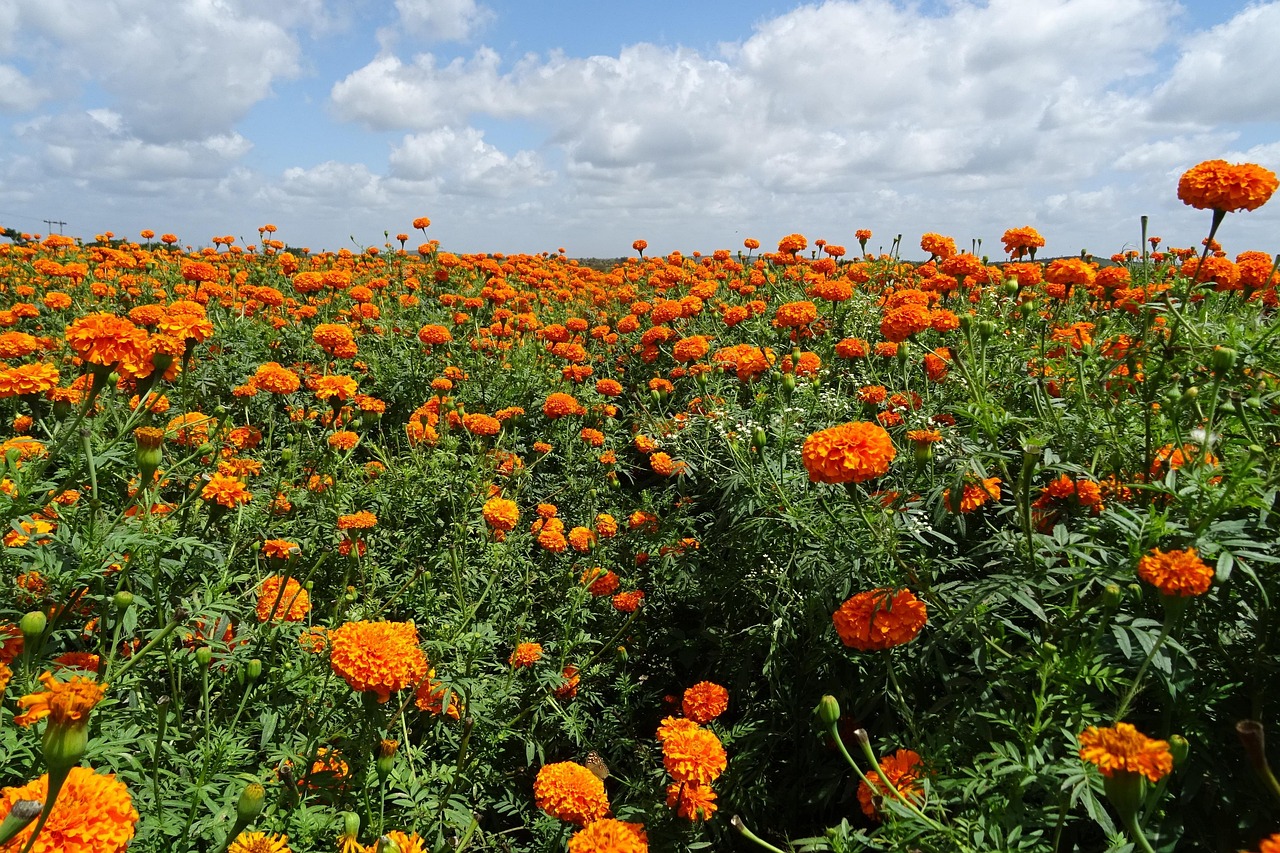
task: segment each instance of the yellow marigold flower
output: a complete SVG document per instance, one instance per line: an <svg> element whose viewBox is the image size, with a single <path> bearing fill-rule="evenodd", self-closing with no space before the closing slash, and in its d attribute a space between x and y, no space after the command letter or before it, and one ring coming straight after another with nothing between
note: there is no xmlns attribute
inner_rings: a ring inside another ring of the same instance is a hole
<svg viewBox="0 0 1280 853"><path fill-rule="evenodd" d="M1133 725L1121 722L1112 727L1090 727L1078 737L1082 747L1079 753L1082 760L1096 765L1105 777L1111 777L1118 773L1142 774L1155 783L1172 771L1173 760L1167 741L1151 739L1136 730Z"/></svg>
<svg viewBox="0 0 1280 853"><path fill-rule="evenodd" d="M727 689L713 682L702 681L685 690L682 699L682 710L686 717L701 725L707 723L723 714L728 709L729 695Z"/></svg>
<svg viewBox="0 0 1280 853"><path fill-rule="evenodd" d="M611 818L605 818L592 822L574 834L568 841L568 853L647 853L648 849L647 838L640 824L619 821Z"/></svg>
<svg viewBox="0 0 1280 853"><path fill-rule="evenodd" d="M287 835L278 835L259 832L241 832L234 840L229 847L227 853L292 853L287 843Z"/></svg>
<svg viewBox="0 0 1280 853"><path fill-rule="evenodd" d="M391 692L415 686L426 676L428 669L426 656L419 647L416 626L411 622L374 622L361 621L346 623L329 634L332 667L355 691L376 693L379 703L388 702Z"/></svg>
<svg viewBox="0 0 1280 853"><path fill-rule="evenodd" d="M907 643L915 637L927 622L927 610L925 604L906 588L895 592L884 587L856 594L841 605L833 615L833 622L843 644L861 651L883 650Z"/></svg>
<svg viewBox="0 0 1280 853"><path fill-rule="evenodd" d="M123 853L134 836L134 827L140 817L132 803L127 786L113 775L96 773L90 767L71 767L46 824L31 849L31 853ZM46 774L24 786L3 788L0 792L0 820L7 816L16 803L23 800L44 801L48 794L48 778ZM34 827L34 823L18 834L4 849L15 851L24 850Z"/></svg>
<svg viewBox="0 0 1280 853"><path fill-rule="evenodd" d="M710 784L722 773L728 763L724 747L714 733L696 726L672 732L663 742L664 765L671 777L680 783L702 785Z"/></svg>
<svg viewBox="0 0 1280 853"><path fill-rule="evenodd" d="M1141 558L1138 563L1137 572L1140 578L1157 587L1163 594L1182 597L1203 595L1209 589L1215 574L1214 570L1200 559L1195 548L1180 551L1163 552L1154 548L1152 553Z"/></svg>
<svg viewBox="0 0 1280 853"><path fill-rule="evenodd" d="M537 806L552 817L583 826L609 816L610 808L603 782L588 768L575 762L562 762L545 765L539 770L534 785L534 793Z"/></svg>
<svg viewBox="0 0 1280 853"><path fill-rule="evenodd" d="M896 455L896 450L887 432L877 424L865 422L855 422L835 426L810 435L802 446L802 461L811 481L831 484L858 483L883 475Z"/></svg>

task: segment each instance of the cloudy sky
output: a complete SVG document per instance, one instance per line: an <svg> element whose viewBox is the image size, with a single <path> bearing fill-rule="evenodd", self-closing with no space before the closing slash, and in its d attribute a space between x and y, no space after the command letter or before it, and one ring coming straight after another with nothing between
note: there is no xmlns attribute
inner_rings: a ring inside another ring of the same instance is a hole
<svg viewBox="0 0 1280 853"><path fill-rule="evenodd" d="M251 244L268 221L290 245L330 249L378 246L422 215L433 219L428 234L453 251L538 252L563 246L573 256L618 256L642 236L655 252L733 249L752 236L769 246L791 231L854 247L854 229L870 228L877 249L900 234L910 250L926 230L949 234L966 248L974 237L994 256L1005 228L1033 224L1047 237L1046 254L1112 253L1136 246L1142 213L1168 245L1191 245L1206 234L1208 216L1176 200L1178 174L1206 158L1256 162L1280 172L1280 0L842 0L802 5L776 0L193 0L0 0L0 226L44 234L44 219L63 220L68 234L173 232L193 246L227 233ZM1280 249L1279 199L1258 211L1232 215L1219 235L1229 251Z"/></svg>

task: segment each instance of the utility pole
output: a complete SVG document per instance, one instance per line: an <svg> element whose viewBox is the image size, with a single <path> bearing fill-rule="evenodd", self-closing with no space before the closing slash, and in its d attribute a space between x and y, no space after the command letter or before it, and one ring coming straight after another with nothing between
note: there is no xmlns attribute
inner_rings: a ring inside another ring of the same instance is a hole
<svg viewBox="0 0 1280 853"><path fill-rule="evenodd" d="M52 228L55 224L59 226L59 234L63 234L63 227L67 224L65 221L57 220L52 220L46 219L42 221L48 226L48 229L51 233Z"/></svg>

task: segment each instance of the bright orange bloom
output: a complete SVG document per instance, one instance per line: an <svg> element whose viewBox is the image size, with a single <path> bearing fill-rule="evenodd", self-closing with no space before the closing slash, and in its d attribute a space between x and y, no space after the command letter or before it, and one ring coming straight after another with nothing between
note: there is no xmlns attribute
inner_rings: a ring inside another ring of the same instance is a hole
<svg viewBox="0 0 1280 853"><path fill-rule="evenodd" d="M362 510L352 514L340 515L337 522L337 526L338 530L369 529L377 525L377 516L371 512Z"/></svg>
<svg viewBox="0 0 1280 853"><path fill-rule="evenodd" d="M419 647L417 630L413 622L377 622L359 621L346 623L329 634L331 649L331 666L355 691L375 693L380 703L388 702L391 692L415 686L427 675L428 667L426 656Z"/></svg>
<svg viewBox="0 0 1280 853"><path fill-rule="evenodd" d="M729 693L724 687L709 681L704 681L691 686L684 692L682 700L682 710L686 717L700 724L704 724L718 717L728 709Z"/></svg>
<svg viewBox="0 0 1280 853"><path fill-rule="evenodd" d="M359 443L360 437L357 433L347 430L341 430L332 434L327 438L327 442L331 448L341 451L350 451Z"/></svg>
<svg viewBox="0 0 1280 853"><path fill-rule="evenodd" d="M884 475L897 453L887 432L880 425L864 422L855 422L835 426L810 435L802 446L802 461L811 482L838 484L845 483L859 483Z"/></svg>
<svg viewBox="0 0 1280 853"><path fill-rule="evenodd" d="M874 820L879 820L879 805L884 799L892 796L887 786L891 785L908 798L917 799L923 795L923 789L914 783L919 777L920 756L912 750L900 749L893 755L880 757L879 763L886 779L882 779L879 773L872 771L867 774L867 779L871 785L861 781L857 794L860 806L864 814Z"/></svg>
<svg viewBox="0 0 1280 853"><path fill-rule="evenodd" d="M531 666L543 657L543 649L541 644L533 642L523 642L518 644L509 659L509 665L515 668L522 668Z"/></svg>
<svg viewBox="0 0 1280 853"><path fill-rule="evenodd" d="M778 307L772 325L777 328L803 328L814 322L817 318L817 307L812 301L798 301L783 304Z"/></svg>
<svg viewBox="0 0 1280 853"><path fill-rule="evenodd" d="M722 773L727 764L727 757L722 744L712 731L695 726L670 733L663 742L664 765L671 777L680 783L700 785L710 784Z"/></svg>
<svg viewBox="0 0 1280 853"><path fill-rule="evenodd" d="M1262 840L1259 849L1259 853L1280 853L1280 833L1275 833L1268 838Z"/></svg>
<svg viewBox="0 0 1280 853"><path fill-rule="evenodd" d="M229 509L248 503L252 499L252 495L240 480L220 473L213 473L201 492L201 497L205 500Z"/></svg>
<svg viewBox="0 0 1280 853"><path fill-rule="evenodd" d="M1162 552L1158 548L1139 560L1137 572L1141 579L1154 585L1165 595L1186 597L1202 595L1208 590L1214 578L1215 570L1199 558L1196 549L1191 548L1181 551Z"/></svg>
<svg viewBox="0 0 1280 853"><path fill-rule="evenodd" d="M357 391L357 381L351 377L340 375L328 375L316 379L315 394L318 399L328 401L336 400L345 401L352 399Z"/></svg>
<svg viewBox="0 0 1280 853"><path fill-rule="evenodd" d="M943 505L955 512L965 514L975 511L990 501L999 501L1002 493L1000 487L1001 481L998 477L986 478L979 481L974 477L967 475L959 499L958 503L953 503L950 489L944 489L943 496Z"/></svg>
<svg viewBox="0 0 1280 853"><path fill-rule="evenodd" d="M514 529L519 520L520 515L517 502L498 497L492 497L484 505L482 511L485 520L495 531L508 532Z"/></svg>
<svg viewBox="0 0 1280 853"><path fill-rule="evenodd" d="M1090 727L1078 737L1081 743L1080 758L1097 766L1104 776L1111 777L1117 773L1132 773L1144 775L1152 782L1157 782L1172 771L1172 758L1167 741L1150 739L1136 730L1133 725L1121 722L1112 727Z"/></svg>
<svg viewBox="0 0 1280 853"><path fill-rule="evenodd" d="M67 325L64 335L71 347L82 360L90 364L106 367L113 367L123 362L134 363L141 361L146 347L147 333L126 319L104 312L86 314Z"/></svg>
<svg viewBox="0 0 1280 853"><path fill-rule="evenodd" d="M23 696L18 701L19 707L25 712L14 717L14 722L22 726L27 726L47 717L51 726L77 726L85 724L89 713L104 696L107 684L99 685L95 680L75 675L66 682L60 682L48 671L39 676L45 692Z"/></svg>
<svg viewBox="0 0 1280 853"><path fill-rule="evenodd" d="M1253 210L1265 204L1280 184L1275 173L1255 164L1230 164L1222 160L1209 160L1194 166L1181 176L1177 190L1178 198L1186 204L1199 209L1223 211Z"/></svg>
<svg viewBox="0 0 1280 853"><path fill-rule="evenodd" d="M575 762L560 762L543 766L538 772L534 785L535 802L540 809L555 818L583 826L609 816L610 808L603 782L589 769Z"/></svg>
<svg viewBox="0 0 1280 853"><path fill-rule="evenodd" d="M692 821L709 820L719 808L716 804L717 795L709 785L673 783L667 786L666 806L676 809L677 816Z"/></svg>
<svg viewBox="0 0 1280 853"><path fill-rule="evenodd" d="M586 410L572 395L566 393L558 392L549 395L544 402L543 409L544 415L551 419L556 419L564 416L585 414Z"/></svg>
<svg viewBox="0 0 1280 853"><path fill-rule="evenodd" d="M113 775L99 774L87 767L76 766L72 768L56 800L48 821L31 849L31 853L123 853L134 836L134 827L140 817L132 803L127 786ZM48 775L46 774L24 786L0 789L0 820L7 816L15 804L22 800L44 801L48 794ZM6 845L6 851L19 851L24 849L34 826L30 825Z"/></svg>
<svg viewBox="0 0 1280 853"><path fill-rule="evenodd" d="M501 430L501 421L489 415L477 413L463 415L462 423L465 430L473 435L482 436L494 436Z"/></svg>
<svg viewBox="0 0 1280 853"><path fill-rule="evenodd" d="M570 837L568 844L568 853L647 853L648 849L647 837L641 825L607 818L593 821Z"/></svg>
<svg viewBox="0 0 1280 853"><path fill-rule="evenodd" d="M833 621L841 640L846 646L863 651L883 650L904 644L914 639L927 621L927 607L907 588L894 592L884 587L856 594L841 605L833 615Z"/></svg>
<svg viewBox="0 0 1280 853"><path fill-rule="evenodd" d="M453 340L451 333L446 327L438 325L425 325L418 333L419 340L424 344L429 346L446 344Z"/></svg>
<svg viewBox="0 0 1280 853"><path fill-rule="evenodd" d="M277 619L288 622L302 622L311 609L311 603L308 591L295 579L291 577L284 582L283 593L281 589L282 577L272 576L265 579L259 586L256 612L259 623Z"/></svg>
<svg viewBox="0 0 1280 853"><path fill-rule="evenodd" d="M299 389L301 382L297 374L275 362L267 362L258 367L252 380L257 389L280 395L294 393Z"/></svg>

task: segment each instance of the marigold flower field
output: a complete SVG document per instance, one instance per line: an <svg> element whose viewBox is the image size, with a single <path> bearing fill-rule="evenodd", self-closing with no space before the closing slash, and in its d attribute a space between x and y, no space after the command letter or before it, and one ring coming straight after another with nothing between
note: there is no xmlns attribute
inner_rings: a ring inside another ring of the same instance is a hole
<svg viewBox="0 0 1280 853"><path fill-rule="evenodd" d="M254 246L215 236L211 248L184 247L176 236L21 237L0 245L0 589L0 852L375 851L984 850L1280 850L1280 792L1264 733L1280 724L1274 689L1280 682L1280 357L1276 258L1231 242L1232 219L1265 205L1278 181L1262 167L1209 161L1187 171L1175 191L1205 215L1205 240L1172 248L1137 222L1122 255L1035 259L1046 240L1031 227L1009 227L1000 258L959 251L954 237L926 232L869 252L870 230L853 232L859 251L797 234L694 255L632 256L604 269L564 255L453 254L421 232L357 253L293 248L264 225Z"/></svg>

